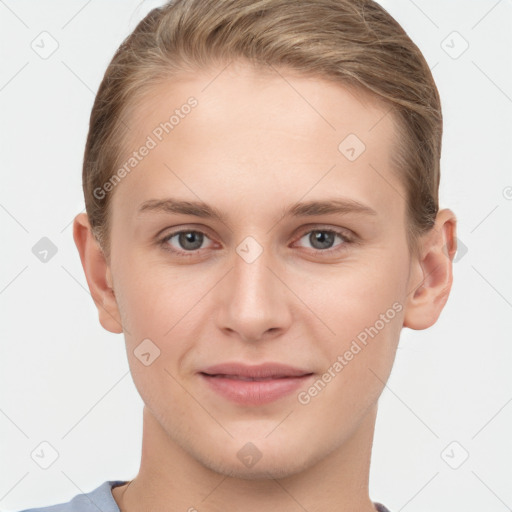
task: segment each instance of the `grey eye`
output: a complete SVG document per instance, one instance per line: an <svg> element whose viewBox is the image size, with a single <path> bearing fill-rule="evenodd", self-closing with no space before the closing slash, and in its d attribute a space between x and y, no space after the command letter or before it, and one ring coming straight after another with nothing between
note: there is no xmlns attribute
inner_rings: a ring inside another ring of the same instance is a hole
<svg viewBox="0 0 512 512"><path fill-rule="evenodd" d="M202 245L204 239L204 235L202 233L193 231L187 232L182 232L178 234L178 242L181 248L185 250L194 250L199 249Z"/></svg>
<svg viewBox="0 0 512 512"><path fill-rule="evenodd" d="M309 240L312 245L316 249L324 249L332 247L336 236L335 232L323 231L312 231L309 235Z"/></svg>

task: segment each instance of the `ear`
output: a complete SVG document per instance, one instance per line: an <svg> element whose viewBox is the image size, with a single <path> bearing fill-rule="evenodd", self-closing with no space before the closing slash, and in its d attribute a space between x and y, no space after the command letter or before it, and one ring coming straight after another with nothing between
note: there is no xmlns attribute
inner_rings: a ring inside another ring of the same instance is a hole
<svg viewBox="0 0 512 512"><path fill-rule="evenodd" d="M414 257L409 276L408 288L409 292L407 297L404 318L404 326L417 330L425 329L433 325L437 320L448 299L452 284L452 263L457 249L456 236L456 218L452 211L448 209L438 211L434 227L420 239L420 245L419 256Z"/></svg>
<svg viewBox="0 0 512 512"><path fill-rule="evenodd" d="M78 250L91 295L98 310L100 323L107 330L113 333L122 333L123 331L119 309L112 287L112 280L110 267L107 263L102 250L94 236L86 213L81 213L75 217L73 225L73 237Z"/></svg>

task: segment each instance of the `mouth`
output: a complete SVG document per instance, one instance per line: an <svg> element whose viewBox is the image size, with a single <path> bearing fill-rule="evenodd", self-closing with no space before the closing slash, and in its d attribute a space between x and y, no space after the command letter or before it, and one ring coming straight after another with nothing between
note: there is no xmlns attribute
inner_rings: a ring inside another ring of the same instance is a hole
<svg viewBox="0 0 512 512"><path fill-rule="evenodd" d="M312 372L307 369L300 368L277 362L269 362L256 365L251 365L243 363L233 362L227 362L201 369L200 373L212 376L221 376L225 378L252 379L271 379L303 376Z"/></svg>
<svg viewBox="0 0 512 512"><path fill-rule="evenodd" d="M314 374L313 372L276 363L269 363L255 366L243 365L236 363L227 363L202 370L198 373L209 389L221 397L239 405L250 406L262 405L285 397L310 381Z"/></svg>
<svg viewBox="0 0 512 512"><path fill-rule="evenodd" d="M305 377L313 374L309 373L294 377L293 376L279 375L274 376L270 377L249 377L240 375L220 374L210 374L203 372L199 372L203 375L214 378L222 378L235 380L246 381L270 381L280 379L291 379Z"/></svg>

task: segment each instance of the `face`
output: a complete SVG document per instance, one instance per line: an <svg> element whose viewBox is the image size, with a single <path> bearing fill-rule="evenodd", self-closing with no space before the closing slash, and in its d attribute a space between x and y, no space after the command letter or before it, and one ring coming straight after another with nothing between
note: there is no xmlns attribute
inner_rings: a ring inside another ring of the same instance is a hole
<svg viewBox="0 0 512 512"><path fill-rule="evenodd" d="M110 274L125 335L128 359L135 384L158 430L202 464L218 472L252 478L267 474L281 476L302 470L347 444L375 411L377 399L390 372L403 322L404 308L410 288L410 257L406 241L405 191L391 166L394 126L386 108L360 93L327 81L274 72L263 73L243 64L231 64L228 68L186 76L154 88L133 113L124 164L137 150L136 162L112 193ZM277 362L300 370L301 377L277 376L269 381L244 381L237 377L208 377L201 373L225 362L250 366ZM262 455L257 464L244 463L244 455Z"/></svg>

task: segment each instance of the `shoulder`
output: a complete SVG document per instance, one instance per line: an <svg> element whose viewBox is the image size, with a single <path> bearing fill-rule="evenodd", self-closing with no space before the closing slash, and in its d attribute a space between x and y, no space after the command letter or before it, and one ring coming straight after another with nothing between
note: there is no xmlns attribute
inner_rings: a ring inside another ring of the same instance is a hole
<svg viewBox="0 0 512 512"><path fill-rule="evenodd" d="M374 503L375 507L377 512L390 512L385 506L379 503Z"/></svg>
<svg viewBox="0 0 512 512"><path fill-rule="evenodd" d="M98 512L99 509L103 512L119 512L119 509L112 495L112 488L127 482L118 480L106 481L93 490L87 493L82 493L77 495L67 502L38 508L25 509L18 512Z"/></svg>

